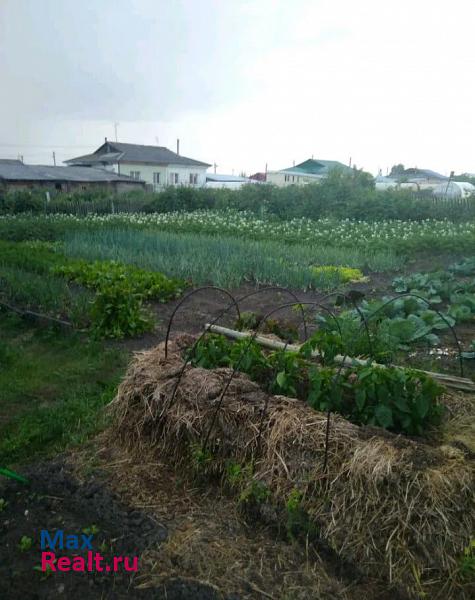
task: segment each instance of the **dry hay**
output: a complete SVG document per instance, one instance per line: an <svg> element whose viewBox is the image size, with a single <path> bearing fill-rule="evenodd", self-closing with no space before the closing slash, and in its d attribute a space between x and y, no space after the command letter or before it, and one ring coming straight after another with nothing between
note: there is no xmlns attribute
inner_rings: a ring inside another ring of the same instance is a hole
<svg viewBox="0 0 475 600"><path fill-rule="evenodd" d="M215 487L197 488L192 481L184 479L161 463L136 462L125 450L114 448L112 452L115 460L109 470L109 481L130 506L146 511L169 532L167 540L157 548L150 548L140 556L140 571L135 580L135 586L142 589L162 586L175 579L212 585L218 591L219 598L295 600L395 600L394 596L386 591L381 583L370 579L353 581L334 572L334 565L310 546L290 544L262 527L246 526L233 499L220 493Z"/></svg>
<svg viewBox="0 0 475 600"><path fill-rule="evenodd" d="M474 480L473 461L453 445L436 447L378 430L359 427L336 415L332 415L327 474L322 471L325 448L326 417L299 401L279 396L268 396L244 375L238 374L229 387L209 438L212 459L207 468L223 476L230 462L248 464L258 455L254 465L254 478L266 484L276 510L264 513L279 520L282 516L282 508L292 492L298 489L303 495L302 506L317 526L320 535L342 557L353 562L369 574L381 576L415 596L428 592L434 598L469 598L471 593L458 578L459 560L473 530L475 508L473 500ZM155 453L176 466L189 467L196 462L196 452L211 424L217 401L230 374L230 369L209 370L187 367L173 403L169 403L183 362L181 352L194 340L189 336L182 336L170 344L167 360L162 346L136 355L111 407L114 417L113 432L115 439L138 455ZM264 405L268 407L260 438L259 433Z"/></svg>

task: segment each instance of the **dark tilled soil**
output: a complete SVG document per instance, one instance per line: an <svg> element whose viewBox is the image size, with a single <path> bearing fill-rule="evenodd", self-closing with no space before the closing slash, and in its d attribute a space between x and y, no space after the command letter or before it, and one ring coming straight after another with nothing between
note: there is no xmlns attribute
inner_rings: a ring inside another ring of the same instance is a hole
<svg viewBox="0 0 475 600"><path fill-rule="evenodd" d="M218 316L217 324L234 328L236 320L236 310L233 305L223 314L226 308L232 305L232 300L224 293L215 289L206 288L198 291L183 301L183 297L178 300L164 304L153 304L151 308L156 319L157 324L154 331L139 338L120 341L120 346L135 351L153 347L165 339L170 320L175 310L170 330L171 337L184 332L194 334L203 332L205 323L213 322ZM253 312L262 317L281 305L295 301L293 295L304 303L318 303L337 314L341 308L335 306L336 291L329 295L319 292L311 291L305 292L292 290L287 292L270 288L247 285L229 291L238 302L241 312ZM423 347L418 350L418 361L422 360L421 367L430 370L460 374L457 347L451 332L447 331L441 335L441 346L447 346L448 352L446 356L429 353L429 348ZM396 273L372 274L368 282L350 284L341 289L343 294L351 290L362 292L367 299L376 298L393 294L391 283ZM275 312L270 318L283 323L290 323L298 329L300 340L304 340L304 327L301 311L288 307ZM474 323L458 324L455 330L463 350L470 349L471 342L475 337ZM315 313L324 313L325 309L307 304L305 320L309 334L316 329ZM475 360L464 360L464 376L475 377Z"/></svg>
<svg viewBox="0 0 475 600"><path fill-rule="evenodd" d="M33 466L25 472L30 481L28 486L4 479L0 480L0 498L7 504L0 513L0 599L5 600L37 600L63 598L70 600L117 600L125 598L164 600L222 600L222 596L211 587L177 579L152 589L140 590L136 588L133 575L129 573L98 573L56 572L48 575L36 569L41 563L40 534L41 530L52 532L61 529L67 534L80 535L84 529L94 526L99 528L92 541L93 552L100 552L109 562L111 556L139 556L139 573L141 553L159 546L167 537L167 530L145 513L127 507L97 479L93 476L85 483L80 483L73 475L62 459ZM32 539L32 548L21 550L19 545L23 535ZM66 550L58 552L64 556L85 555L85 551Z"/></svg>
<svg viewBox="0 0 475 600"><path fill-rule="evenodd" d="M237 313L230 296L216 289L206 288L194 293L183 301L186 295L178 300L164 304L154 303L151 307L157 322L154 332L145 335L138 339L120 342L122 347L125 343L130 350L140 350L154 346L165 339L170 319L178 305L182 302L173 318L171 329L171 337L181 332L194 334L202 332L205 324L213 321L229 306L230 308L216 321L220 325L233 327L237 317ZM228 291L238 303L241 312L253 312L262 316L284 304L290 304L297 301L308 303L306 319L309 331L315 329L315 319L311 316L318 311L318 305L313 306L309 303L318 303L331 308L335 302L336 291L328 299L326 293L313 291L277 290L269 286L257 287L250 284ZM344 291L354 289L363 291L368 297L379 292L380 288L385 290L391 278L375 275L370 282L347 285ZM289 306L274 313L269 318L293 323L303 335L303 325L301 312Z"/></svg>

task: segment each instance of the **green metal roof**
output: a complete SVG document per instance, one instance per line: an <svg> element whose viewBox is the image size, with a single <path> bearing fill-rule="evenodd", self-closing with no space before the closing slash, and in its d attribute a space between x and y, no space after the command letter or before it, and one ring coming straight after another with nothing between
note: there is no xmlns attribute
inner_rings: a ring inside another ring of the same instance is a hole
<svg viewBox="0 0 475 600"><path fill-rule="evenodd" d="M286 172L298 174L327 175L330 170L336 168L340 169L346 172L352 172L351 168L338 161L309 159L301 163L292 167L282 170Z"/></svg>

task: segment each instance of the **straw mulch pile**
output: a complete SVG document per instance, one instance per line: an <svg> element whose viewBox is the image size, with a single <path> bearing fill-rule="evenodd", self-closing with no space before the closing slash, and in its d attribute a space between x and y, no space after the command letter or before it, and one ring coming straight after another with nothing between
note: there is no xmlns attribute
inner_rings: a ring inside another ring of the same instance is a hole
<svg viewBox="0 0 475 600"><path fill-rule="evenodd" d="M452 445L432 446L376 429L359 427L336 415L332 415L327 474L322 471L325 445L326 417L299 401L279 396L268 396L244 375L238 374L230 386L211 432L208 446L213 455L204 465L211 473L224 476L231 461L243 465L255 459L254 478L267 486L271 496L261 511L267 518L280 520L285 513L285 504L294 489L303 494L302 505L324 540L344 558L353 562L370 575L380 576L416 597L427 592L431 598L469 598L473 592L459 577L459 560L473 530L475 511L473 462L468 454ZM115 439L138 456L154 454L185 470L196 465L197 451L209 429L218 399L230 374L230 369L208 370L188 367L177 390L174 402L170 403L177 376L183 364L182 351L195 340L190 336L181 336L169 345L168 359L164 357L163 345L136 355L111 407L114 418L113 433ZM263 406L268 408L259 440Z"/></svg>

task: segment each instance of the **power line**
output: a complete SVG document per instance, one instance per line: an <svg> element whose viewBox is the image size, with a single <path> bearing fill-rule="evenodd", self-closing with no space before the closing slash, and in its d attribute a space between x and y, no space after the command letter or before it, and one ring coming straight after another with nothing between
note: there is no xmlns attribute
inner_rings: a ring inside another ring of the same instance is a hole
<svg viewBox="0 0 475 600"><path fill-rule="evenodd" d="M56 144L44 145L22 144L0 143L0 147L28 148L43 148L47 149L58 148L84 148L93 147L98 144L72 145L60 145Z"/></svg>

